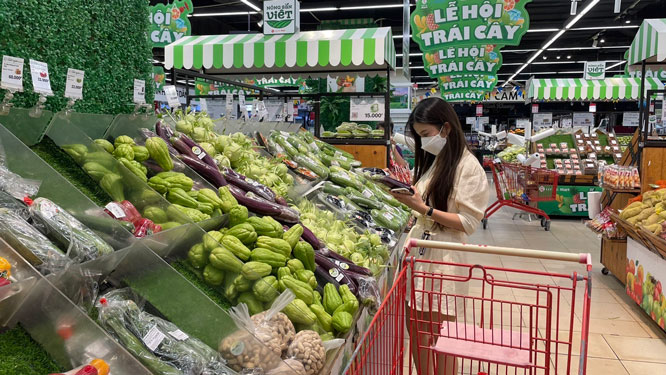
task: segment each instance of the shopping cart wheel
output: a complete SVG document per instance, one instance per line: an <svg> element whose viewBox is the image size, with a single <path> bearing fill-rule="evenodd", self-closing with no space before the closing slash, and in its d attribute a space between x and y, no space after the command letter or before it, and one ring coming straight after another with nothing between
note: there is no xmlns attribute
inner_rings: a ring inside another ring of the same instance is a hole
<svg viewBox="0 0 666 375"><path fill-rule="evenodd" d="M484 230L488 228L487 227L488 222L487 218L483 218L481 222L482 222L482 225Z"/></svg>
<svg viewBox="0 0 666 375"><path fill-rule="evenodd" d="M601 271L603 275L608 275L609 273L609 269L605 267L601 269Z"/></svg>
<svg viewBox="0 0 666 375"><path fill-rule="evenodd" d="M540 224L543 227L545 227L546 223L546 221L545 217L541 217Z"/></svg>
<svg viewBox="0 0 666 375"><path fill-rule="evenodd" d="M545 231L549 231L550 230L550 226L551 222L550 220L546 220L545 223L544 227Z"/></svg>

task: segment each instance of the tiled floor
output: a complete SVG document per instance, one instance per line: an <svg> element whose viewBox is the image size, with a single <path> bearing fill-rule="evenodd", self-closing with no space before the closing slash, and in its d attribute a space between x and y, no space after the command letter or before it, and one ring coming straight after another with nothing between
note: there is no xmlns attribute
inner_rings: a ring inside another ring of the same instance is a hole
<svg viewBox="0 0 666 375"><path fill-rule="evenodd" d="M632 301L627 297L621 283L612 276L601 275L602 266L599 262L600 242L596 235L587 229L580 220L553 219L550 232L543 231L538 221L529 222L517 217L513 220L514 209L504 208L490 218L488 228L484 231L481 227L468 241L472 243L567 252L590 252L594 263L592 279L592 298L587 375L611 375L622 374L639 375L666 374L666 334ZM545 261L504 256L473 255L468 257L469 262L482 264L550 272L567 272L579 266L553 261ZM580 337L576 330L580 329L576 323L574 330L575 337ZM577 320L582 310L576 309ZM514 292L514 297L519 301L519 294ZM579 350L579 345L574 345L573 351Z"/></svg>

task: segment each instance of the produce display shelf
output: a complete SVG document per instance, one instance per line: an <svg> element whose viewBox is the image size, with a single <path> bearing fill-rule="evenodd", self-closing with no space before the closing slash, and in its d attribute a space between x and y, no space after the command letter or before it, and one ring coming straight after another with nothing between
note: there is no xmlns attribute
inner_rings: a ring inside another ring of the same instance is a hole
<svg viewBox="0 0 666 375"><path fill-rule="evenodd" d="M329 144L334 145L388 145L388 141L384 139L360 138L321 138L321 140Z"/></svg>
<svg viewBox="0 0 666 375"><path fill-rule="evenodd" d="M612 193L628 193L639 194L642 190L639 188L625 189L615 188L605 184L604 183L601 187L605 190L607 190L611 192Z"/></svg>

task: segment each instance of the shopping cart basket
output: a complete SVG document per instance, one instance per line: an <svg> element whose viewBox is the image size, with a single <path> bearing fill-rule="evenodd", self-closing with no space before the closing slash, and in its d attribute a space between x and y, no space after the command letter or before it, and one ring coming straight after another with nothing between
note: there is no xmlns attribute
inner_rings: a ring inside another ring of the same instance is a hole
<svg viewBox="0 0 666 375"><path fill-rule="evenodd" d="M512 207L530 213L541 217L541 225L547 232L550 228L550 217L542 210L529 204L533 202L556 200L558 173L550 170L509 163L502 163L496 160L485 164L491 168L498 201L493 202L486 210L482 222L483 228L486 229L488 224L488 218L504 206Z"/></svg>
<svg viewBox="0 0 666 375"><path fill-rule="evenodd" d="M418 240L411 239L405 249L426 248L545 259L549 262L564 261L585 264L583 273L556 273L430 261L407 255L403 268L356 349L345 371L348 375L373 374L391 375L396 374L492 374L533 375L586 374L591 288L591 255ZM425 310L446 312L456 318L446 320L432 319ZM458 286L467 286L467 294L458 293ZM580 352L574 352L577 340L580 340ZM445 291L453 285L456 293ZM407 329L413 333L413 340L409 339Z"/></svg>

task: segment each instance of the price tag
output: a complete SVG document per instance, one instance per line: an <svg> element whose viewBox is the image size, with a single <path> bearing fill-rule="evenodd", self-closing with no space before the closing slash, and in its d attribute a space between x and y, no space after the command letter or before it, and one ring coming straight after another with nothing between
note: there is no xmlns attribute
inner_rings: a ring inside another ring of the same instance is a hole
<svg viewBox="0 0 666 375"><path fill-rule="evenodd" d="M70 68L68 67L65 93L65 97L78 100L83 99L82 90L83 89L84 71Z"/></svg>
<svg viewBox="0 0 666 375"><path fill-rule="evenodd" d="M367 188L363 190L362 195L366 197L367 198L371 198L373 197L373 193L368 189Z"/></svg>
<svg viewBox="0 0 666 375"><path fill-rule="evenodd" d="M167 100L167 104L173 109L178 108L180 107L180 103L178 98L178 94L175 86L173 85L165 85L164 88L165 95Z"/></svg>
<svg viewBox="0 0 666 375"><path fill-rule="evenodd" d="M142 339L144 343L150 350L154 352L155 350L161 343L166 337L155 325L150 329Z"/></svg>
<svg viewBox="0 0 666 375"><path fill-rule="evenodd" d="M251 112L252 117L256 117L258 116L257 111L257 105L258 107L257 100L253 98Z"/></svg>
<svg viewBox="0 0 666 375"><path fill-rule="evenodd" d="M207 112L207 102L205 98L201 98L199 99L200 107L201 112Z"/></svg>
<svg viewBox="0 0 666 375"><path fill-rule="evenodd" d="M48 70L48 66L46 63L30 59L30 66L33 85L34 91L40 94L47 96L52 96L53 94L50 84L50 78Z"/></svg>
<svg viewBox="0 0 666 375"><path fill-rule="evenodd" d="M226 117L230 119L235 119L236 115L233 105L233 94L227 93L226 96Z"/></svg>
<svg viewBox="0 0 666 375"><path fill-rule="evenodd" d="M145 104L145 82L144 80L134 79L133 101L136 104Z"/></svg>
<svg viewBox="0 0 666 375"><path fill-rule="evenodd" d="M383 121L385 117L385 105L384 98L350 98L350 121Z"/></svg>
<svg viewBox="0 0 666 375"><path fill-rule="evenodd" d="M176 339L180 341L183 341L188 339L189 337L187 334L178 329L174 330L176 331L170 331L169 334Z"/></svg>
<svg viewBox="0 0 666 375"><path fill-rule="evenodd" d="M200 148L196 146L195 146L191 148L192 152L201 160L206 157L207 154Z"/></svg>
<svg viewBox="0 0 666 375"><path fill-rule="evenodd" d="M23 91L23 75L24 61L23 59L5 55L2 62L2 71L1 75L0 88L6 89L8 90Z"/></svg>
<svg viewBox="0 0 666 375"><path fill-rule="evenodd" d="M124 211L120 205L116 202L110 202L104 207L110 212L111 212L116 219L121 219L126 217L126 215Z"/></svg>
<svg viewBox="0 0 666 375"><path fill-rule="evenodd" d="M289 102L285 102L283 105L283 117L284 121L289 121L290 117L290 113L293 111L293 107L291 112L289 108L290 104Z"/></svg>
<svg viewBox="0 0 666 375"><path fill-rule="evenodd" d="M238 94L239 100L239 104L241 107L241 108L245 107L246 104L244 92L243 91L239 91Z"/></svg>

